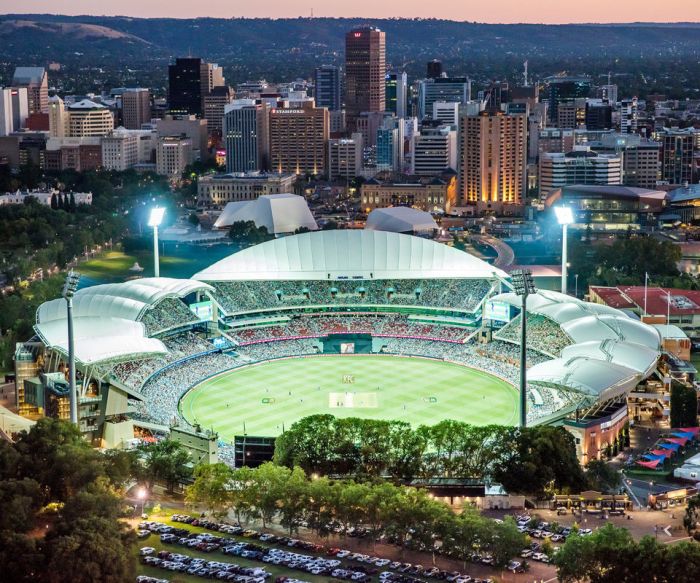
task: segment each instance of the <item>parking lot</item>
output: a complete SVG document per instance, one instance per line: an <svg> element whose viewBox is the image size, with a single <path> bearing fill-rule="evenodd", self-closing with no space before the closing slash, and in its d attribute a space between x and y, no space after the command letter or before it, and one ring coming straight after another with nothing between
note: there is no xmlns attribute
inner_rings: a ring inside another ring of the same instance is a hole
<svg viewBox="0 0 700 583"><path fill-rule="evenodd" d="M241 583L262 583L273 580L279 583L315 583L345 580L360 583L429 583L433 581L446 581L450 583L487 583L493 580L483 574L491 558L477 555L459 571L449 571L434 565L425 566L366 553L353 551L234 526L198 520L188 516L176 514L167 522L143 522L138 525L140 562L139 573L144 577L186 583L200 581L204 578ZM497 574L499 580L514 581L532 581L534 573L518 575L523 559L519 559L511 565L513 573L506 571ZM537 561L536 557L526 561Z"/></svg>

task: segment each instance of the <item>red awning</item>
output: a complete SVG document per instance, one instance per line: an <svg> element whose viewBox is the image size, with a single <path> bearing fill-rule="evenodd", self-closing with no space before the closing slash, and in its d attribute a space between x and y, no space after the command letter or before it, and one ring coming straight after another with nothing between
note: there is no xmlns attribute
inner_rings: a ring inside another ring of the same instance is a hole
<svg viewBox="0 0 700 583"><path fill-rule="evenodd" d="M659 464L661 460L656 459L658 460L648 461L644 461L638 460L636 463L641 466L652 469L656 469Z"/></svg>

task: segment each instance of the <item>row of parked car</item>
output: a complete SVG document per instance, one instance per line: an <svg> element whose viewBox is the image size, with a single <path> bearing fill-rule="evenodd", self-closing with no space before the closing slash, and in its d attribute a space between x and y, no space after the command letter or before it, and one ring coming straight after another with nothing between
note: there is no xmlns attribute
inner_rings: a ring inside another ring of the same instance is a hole
<svg viewBox="0 0 700 583"><path fill-rule="evenodd" d="M233 581L237 583L263 583L272 575L263 568L241 566L237 564L219 561L211 561L182 554L165 551L156 552L153 547L141 547L140 554L144 564L170 571L183 573L208 578L215 578L222 581Z"/></svg>
<svg viewBox="0 0 700 583"><path fill-rule="evenodd" d="M451 583L492 583L491 579L474 578L467 574L387 559L335 547L327 547L306 541L244 528L239 525L226 524L176 513L170 518L174 521L231 535L257 540L266 545L274 545L303 550L326 555L333 558L327 559L245 541L238 541L209 533L195 534L190 531L155 522L143 522L138 525L140 529L159 534L162 542L180 544L206 552L218 550L226 554L300 570L311 574L362 583L368 583L372 575L379 574L380 583L423 583L426 578ZM493 560L490 556L475 554L471 561L492 566ZM341 560L355 562L352 567L342 565Z"/></svg>

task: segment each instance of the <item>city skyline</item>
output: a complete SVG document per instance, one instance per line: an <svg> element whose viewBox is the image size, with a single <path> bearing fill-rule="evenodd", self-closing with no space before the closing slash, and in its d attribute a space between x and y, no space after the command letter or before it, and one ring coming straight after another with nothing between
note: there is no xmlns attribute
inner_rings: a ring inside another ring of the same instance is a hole
<svg viewBox="0 0 700 583"><path fill-rule="evenodd" d="M302 5L274 2L233 7L223 0L214 0L207 5L206 14L197 4L168 2L164 0L152 0L148 3L126 0L112 10L101 5L97 9L94 3L87 0L60 1L49 4L44 0L24 0L20 12L14 0L0 0L0 11L7 14L45 14L50 7L50 14L70 15L188 18L234 18L238 17L269 18L324 17L355 18L435 18L434 6L413 0L400 3L396 0L379 4L370 0L358 0L351 5L337 0L322 2L308 1ZM544 24L591 23L631 23L635 22L664 23L700 23L700 5L692 0L670 0L665 4L664 17L659 14L658 6L651 3L642 4L628 0L615 4L600 0L590 0L585 11L578 10L576 6L541 0L526 4L510 0L505 0L496 11L489 5L464 6L456 3L452 6L440 6L440 17L458 21L511 24L520 23ZM590 17L595 14L600 16L597 20Z"/></svg>

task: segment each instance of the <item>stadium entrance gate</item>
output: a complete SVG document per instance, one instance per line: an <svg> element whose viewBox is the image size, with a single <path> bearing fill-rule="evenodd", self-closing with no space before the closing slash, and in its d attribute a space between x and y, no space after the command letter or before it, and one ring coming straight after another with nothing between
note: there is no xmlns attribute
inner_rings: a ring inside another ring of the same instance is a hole
<svg viewBox="0 0 700 583"><path fill-rule="evenodd" d="M321 340L324 354L368 354L372 353L372 338L371 334L330 334Z"/></svg>

